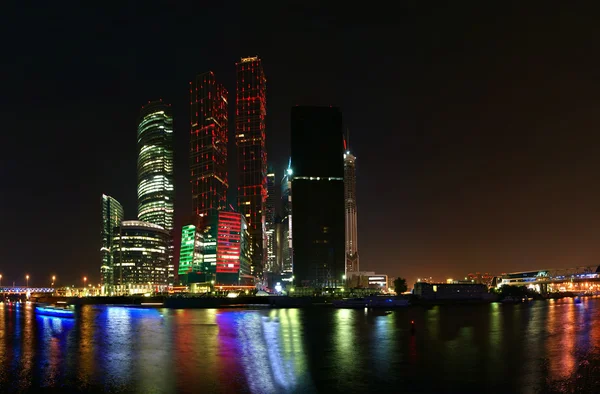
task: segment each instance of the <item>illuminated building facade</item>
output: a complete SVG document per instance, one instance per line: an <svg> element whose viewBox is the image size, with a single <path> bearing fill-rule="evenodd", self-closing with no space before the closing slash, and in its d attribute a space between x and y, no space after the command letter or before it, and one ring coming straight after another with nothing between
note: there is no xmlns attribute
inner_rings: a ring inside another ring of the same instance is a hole
<svg viewBox="0 0 600 394"><path fill-rule="evenodd" d="M298 286L323 287L342 287L345 273L345 224L342 113L337 107L311 107L295 106L291 112L291 167L293 171L291 185L293 194L292 217L294 283Z"/></svg>
<svg viewBox="0 0 600 394"><path fill-rule="evenodd" d="M281 268L282 276L282 280L288 282L292 282L293 270L293 260L292 223L292 214L291 207L292 203L291 188L291 181L293 172L291 168L291 162L289 163L281 182L281 205L282 217L278 227L279 231L278 240L278 264Z"/></svg>
<svg viewBox="0 0 600 394"><path fill-rule="evenodd" d="M224 210L227 205L228 178L227 169L228 117L228 93L222 84L218 83L213 72L208 72L197 76L194 82L190 82L191 122L190 155L190 163L192 194L192 208L195 215L206 214L213 210Z"/></svg>
<svg viewBox="0 0 600 394"><path fill-rule="evenodd" d="M267 174L267 195L265 207L266 214L265 217L266 252L267 256L266 261L265 272L279 273L280 270L277 264L276 251L276 225L275 202L276 198L275 187L275 173L271 172Z"/></svg>
<svg viewBox="0 0 600 394"><path fill-rule="evenodd" d="M345 236L346 258L346 272L352 272L359 271L359 261L357 237L357 220L356 197L356 173L355 164L356 158L350 151L346 139L344 145L347 150L344 154L344 175L345 221Z"/></svg>
<svg viewBox="0 0 600 394"><path fill-rule="evenodd" d="M137 135L138 155L137 171L138 175L138 219L143 222L151 223L159 226L169 232L173 231L174 209L174 178L173 155L173 118L171 114L171 106L159 101L152 101L141 108ZM168 280L171 285L174 280L173 245L171 240L168 250Z"/></svg>
<svg viewBox="0 0 600 394"><path fill-rule="evenodd" d="M111 252L115 228L120 225L124 218L124 211L122 206L115 198L102 194L102 239L101 254L102 258L101 271L101 283L105 293L113 284L113 264Z"/></svg>
<svg viewBox="0 0 600 394"><path fill-rule="evenodd" d="M154 291L164 291L168 281L168 256L170 241L170 233L160 226L155 224L135 220L133 221L123 221L115 231L113 238L112 254L113 264L114 290L116 294L130 294Z"/></svg>
<svg viewBox="0 0 600 394"><path fill-rule="evenodd" d="M251 249L253 263L252 274L261 278L266 256L262 253L265 243L265 206L267 195L267 163L266 140L266 80L261 61L258 57L243 58L236 64L237 76L236 99L236 139L238 166L238 211L243 214L247 222L252 241Z"/></svg>
<svg viewBox="0 0 600 394"><path fill-rule="evenodd" d="M250 274L251 257L250 252L248 227L243 216L236 212L219 211L217 215L195 217L194 223L183 227L179 269L178 273L182 284L214 282L215 285L253 285L253 278Z"/></svg>

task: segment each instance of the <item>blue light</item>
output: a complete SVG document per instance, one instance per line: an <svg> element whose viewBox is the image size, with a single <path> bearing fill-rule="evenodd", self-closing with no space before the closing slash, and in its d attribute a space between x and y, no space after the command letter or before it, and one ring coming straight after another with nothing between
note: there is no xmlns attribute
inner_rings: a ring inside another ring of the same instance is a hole
<svg viewBox="0 0 600 394"><path fill-rule="evenodd" d="M36 312L45 315L63 317L74 317L74 311L72 310L67 310L51 308L39 307L40 306L36 307Z"/></svg>

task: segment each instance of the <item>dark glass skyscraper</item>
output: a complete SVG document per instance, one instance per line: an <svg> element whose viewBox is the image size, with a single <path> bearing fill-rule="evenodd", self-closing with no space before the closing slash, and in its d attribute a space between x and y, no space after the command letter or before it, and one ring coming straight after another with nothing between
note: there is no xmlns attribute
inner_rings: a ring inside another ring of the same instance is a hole
<svg viewBox="0 0 600 394"><path fill-rule="evenodd" d="M124 218L124 211L122 206L115 198L102 194L102 240L101 253L102 257L101 274L101 281L103 288L103 293L107 293L112 285L114 284L113 277L113 262L111 252L115 228L119 226Z"/></svg>
<svg viewBox="0 0 600 394"><path fill-rule="evenodd" d="M244 215L247 222L252 241L251 248L254 275L261 276L266 256L262 253L266 243L264 224L265 224L265 201L267 197L267 177L266 126L265 122L266 114L266 80L261 61L258 57L243 58L236 64L237 74L236 101L236 140L239 178L238 187L238 211Z"/></svg>
<svg viewBox="0 0 600 394"><path fill-rule="evenodd" d="M191 122L190 155L190 163L192 194L192 209L194 215L213 213L219 210L225 209L227 205L228 178L227 169L228 117L228 91L217 81L213 72L208 72L197 76L194 82L190 82Z"/></svg>
<svg viewBox="0 0 600 394"><path fill-rule="evenodd" d="M342 114L338 108L326 107L302 107L298 106L291 109L291 168L293 173L291 187L293 194L292 214L293 266L296 286L329 287L342 287L345 273L345 230L343 145Z"/></svg>
<svg viewBox="0 0 600 394"><path fill-rule="evenodd" d="M138 220L157 225L169 232L173 230L174 214L174 178L173 155L173 119L171 113L171 106L159 101L150 102L141 109L137 135L138 153ZM168 254L168 281L171 285L174 279L173 246L171 241Z"/></svg>

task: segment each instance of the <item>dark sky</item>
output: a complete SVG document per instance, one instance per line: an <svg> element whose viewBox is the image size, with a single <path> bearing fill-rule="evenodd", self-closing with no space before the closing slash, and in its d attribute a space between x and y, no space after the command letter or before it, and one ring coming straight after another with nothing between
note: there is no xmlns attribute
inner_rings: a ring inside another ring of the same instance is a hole
<svg viewBox="0 0 600 394"><path fill-rule="evenodd" d="M54 272L66 284L77 284L84 275L99 281L100 195L105 192L122 202L129 220L136 216L136 122L141 104L159 97L175 106L177 226L189 215L191 205L187 166L187 147L189 131L188 82L197 74L211 69L230 91L230 104L235 100L235 63L241 56L261 56L268 81L268 151L279 177L289 154L289 109L296 104L341 106L357 159L359 242L362 269L404 276L411 282L419 276L460 277L471 271L501 272L598 264L600 219L599 169L600 92L599 28L592 9L510 8L510 3L478 9L452 5L429 8L408 0L387 10L383 2L353 10L348 2L329 2L326 8L304 2L280 2L276 10L258 2L176 2L140 2L115 8L88 8L60 2L29 8L4 5L0 18L2 153L0 160L0 270L4 282L23 282L27 272L35 285L46 284Z"/></svg>

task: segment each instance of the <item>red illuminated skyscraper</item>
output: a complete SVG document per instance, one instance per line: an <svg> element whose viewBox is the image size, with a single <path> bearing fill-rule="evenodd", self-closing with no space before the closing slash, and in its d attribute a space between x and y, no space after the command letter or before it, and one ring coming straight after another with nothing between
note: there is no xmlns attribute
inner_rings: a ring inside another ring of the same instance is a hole
<svg viewBox="0 0 600 394"><path fill-rule="evenodd" d="M262 269L264 261L263 250L266 243L264 226L265 222L265 205L267 194L267 159L265 131L266 103L266 80L261 61L258 57L241 58L236 65L237 70L236 125L236 140L239 178L238 187L238 210L246 219L251 237L251 246L253 275L262 276Z"/></svg>
<svg viewBox="0 0 600 394"><path fill-rule="evenodd" d="M195 81L190 83L191 125L190 152L190 164L192 191L192 209L194 215L214 214L219 210L226 209L227 203L228 176L227 171L227 144L228 140L227 91L221 84L217 82L213 72L207 72L196 77Z"/></svg>

